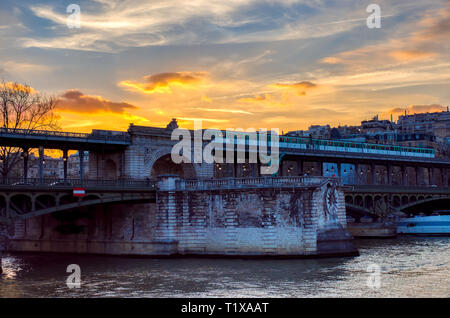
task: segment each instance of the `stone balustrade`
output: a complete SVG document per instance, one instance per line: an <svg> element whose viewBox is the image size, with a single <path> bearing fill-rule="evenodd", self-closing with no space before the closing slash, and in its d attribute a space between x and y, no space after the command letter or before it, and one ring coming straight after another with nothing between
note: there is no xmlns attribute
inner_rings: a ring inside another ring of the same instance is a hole
<svg viewBox="0 0 450 318"><path fill-rule="evenodd" d="M182 191L197 190L214 190L227 189L248 188L281 187L299 187L318 186L331 180L339 182L339 178L335 178L316 176L288 176L286 177L267 177L245 178L231 178L204 180L185 180L174 177L176 179L173 184L173 188L167 188L167 184L159 188L162 189Z"/></svg>

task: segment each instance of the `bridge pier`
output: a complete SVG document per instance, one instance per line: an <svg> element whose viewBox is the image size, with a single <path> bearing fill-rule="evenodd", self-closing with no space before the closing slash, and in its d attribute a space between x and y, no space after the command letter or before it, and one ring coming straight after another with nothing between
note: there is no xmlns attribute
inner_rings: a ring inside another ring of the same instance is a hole
<svg viewBox="0 0 450 318"><path fill-rule="evenodd" d="M7 250L8 242L7 227L8 225L4 223L0 223L0 274L4 273L3 272L2 263L2 258L4 254L5 251Z"/></svg>

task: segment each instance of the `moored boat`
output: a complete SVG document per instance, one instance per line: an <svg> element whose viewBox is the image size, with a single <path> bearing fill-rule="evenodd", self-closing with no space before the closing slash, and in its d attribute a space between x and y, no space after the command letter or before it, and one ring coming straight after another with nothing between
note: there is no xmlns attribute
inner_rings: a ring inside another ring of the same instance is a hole
<svg viewBox="0 0 450 318"><path fill-rule="evenodd" d="M426 235L450 235L450 210L443 211L437 211L430 215L423 215L406 218L400 220L397 225L397 232L403 234Z"/></svg>

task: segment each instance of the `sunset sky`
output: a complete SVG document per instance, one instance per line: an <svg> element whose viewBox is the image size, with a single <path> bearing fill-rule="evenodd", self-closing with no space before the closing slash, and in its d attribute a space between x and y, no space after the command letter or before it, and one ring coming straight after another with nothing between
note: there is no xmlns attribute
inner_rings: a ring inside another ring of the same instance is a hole
<svg viewBox="0 0 450 318"><path fill-rule="evenodd" d="M165 126L175 116L183 127L192 128L194 118L204 119L204 126L218 128L278 128L282 131L305 129L311 124L354 125L379 113L381 118L396 117L407 109L410 113L445 109L450 103L450 2L437 0L385 1L257 0L114 0L68 1L0 0L0 80L24 82L40 92L57 96L61 127L68 131L89 131L93 128L126 130L129 123L152 126ZM366 6L376 2L381 8L381 28L368 29ZM71 2L81 6L81 28L68 28L66 8Z"/></svg>

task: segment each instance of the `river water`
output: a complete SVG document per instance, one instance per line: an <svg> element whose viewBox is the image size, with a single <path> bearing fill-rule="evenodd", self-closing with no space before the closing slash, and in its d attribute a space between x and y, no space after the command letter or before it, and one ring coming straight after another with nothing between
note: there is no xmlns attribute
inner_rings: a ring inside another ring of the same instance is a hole
<svg viewBox="0 0 450 318"><path fill-rule="evenodd" d="M0 279L0 297L450 297L450 237L400 237L396 239L372 240L356 240L361 255L357 257L321 259L283 260L197 259L193 258L173 259L158 259L79 255L43 254L13 254L3 259L4 273ZM66 269L69 264L79 264L81 271L81 287L77 289L69 289L66 284L67 276ZM376 269L380 269L380 273L377 277Z"/></svg>

